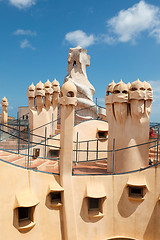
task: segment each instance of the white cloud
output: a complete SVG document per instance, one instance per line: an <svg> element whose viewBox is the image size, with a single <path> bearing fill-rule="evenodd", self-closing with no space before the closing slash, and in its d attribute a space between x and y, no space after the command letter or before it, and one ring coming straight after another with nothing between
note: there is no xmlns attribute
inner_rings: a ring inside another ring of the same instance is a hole
<svg viewBox="0 0 160 240"><path fill-rule="evenodd" d="M37 36L37 33L30 30L27 30L19 29L17 30L12 34L17 35L24 35L33 36Z"/></svg>
<svg viewBox="0 0 160 240"><path fill-rule="evenodd" d="M82 47L87 47L94 44L96 39L95 39L94 35L89 35L89 36L84 32L81 30L75 30L77 31L70 32L65 35L65 40L66 40L73 45L76 46L80 45Z"/></svg>
<svg viewBox="0 0 160 240"><path fill-rule="evenodd" d="M108 33L103 33L96 36L92 34L88 35L81 30L77 30L72 32L70 32L65 35L65 39L73 45L75 46L79 45L83 47L87 47L96 43L105 43L110 45L114 44L118 42L130 42L135 43L137 39L141 33L146 32L149 37L154 37L160 44L160 8L154 5L146 3L144 0L141 0L140 2L125 10L121 10L118 14L107 21Z"/></svg>
<svg viewBox="0 0 160 240"><path fill-rule="evenodd" d="M24 39L24 40L20 42L20 46L22 49L27 48L31 48L29 49L35 50L35 48L31 45L27 39Z"/></svg>
<svg viewBox="0 0 160 240"><path fill-rule="evenodd" d="M20 9L24 9L33 6L31 5L35 5L36 1L34 0L9 0L10 4Z"/></svg>
<svg viewBox="0 0 160 240"><path fill-rule="evenodd" d="M109 45L113 45L116 41L116 39L112 36L110 36L106 34L100 34L97 39L99 42L103 42L109 44Z"/></svg>
<svg viewBox="0 0 160 240"><path fill-rule="evenodd" d="M148 31L150 36L151 36L155 37L160 43L160 9L154 5L148 4L144 1L143 0L136 4L126 10L121 10L118 14L118 15L114 17L107 21L107 25L109 28L110 32L114 34L116 36L117 40L118 41L122 42L126 42L130 41L135 42L136 38L144 31Z"/></svg>
<svg viewBox="0 0 160 240"><path fill-rule="evenodd" d="M150 32L150 36L151 36L155 37L158 43L160 43L160 26L158 29L158 27L154 29L152 29L154 30Z"/></svg>

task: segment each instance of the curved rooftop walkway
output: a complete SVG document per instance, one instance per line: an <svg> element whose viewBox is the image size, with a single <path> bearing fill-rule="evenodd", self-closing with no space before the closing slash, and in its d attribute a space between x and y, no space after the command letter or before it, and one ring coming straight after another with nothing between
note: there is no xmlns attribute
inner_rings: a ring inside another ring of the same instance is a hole
<svg viewBox="0 0 160 240"><path fill-rule="evenodd" d="M40 171L48 173L57 174L59 174L59 160L48 159L42 158L37 158L29 157L29 159L26 153L26 155L22 154L18 154L13 152L9 150L0 150L0 160L13 165L22 167L28 169L32 169L36 171ZM91 175L99 175L110 174L108 173L107 172L107 159L103 159L105 160L100 160L88 162L83 162L73 163L73 175L86 175L84 174ZM150 149L149 155L149 159L154 159L157 154L157 147L154 147ZM160 155L158 152L158 160L160 159ZM156 162L159 163L159 162L160 161ZM160 146L159 149L160 151Z"/></svg>
<svg viewBox="0 0 160 240"><path fill-rule="evenodd" d="M59 161L57 160L53 160L42 158L38 158L34 159L33 157L30 157L28 162L28 157L27 155L23 155L12 152L13 151L0 150L0 160L10 163L16 166L16 165L19 166L26 168L42 171L52 173L59 174ZM105 160L98 160L100 161L89 162L85 162L73 163L73 174L106 174L107 172L107 161Z"/></svg>
<svg viewBox="0 0 160 240"><path fill-rule="evenodd" d="M32 169L36 171L40 171L52 174L59 174L59 158L45 158L39 157L35 158L29 153L28 149L34 145L29 146L28 142L28 125L22 124L17 121L17 125L15 121L15 126L9 125L3 125L1 124L3 128L1 128L1 133L5 134L3 139L1 135L0 148L0 161L2 161L13 165L18 166L23 168ZM114 174L107 172L107 158L102 159L97 159L90 161L85 161L73 162L73 175L94 175ZM159 136L159 131L157 137L155 134L155 139L153 139L153 143L151 147L149 147L149 158L147 162L151 164L145 167L150 167L150 165L154 165L159 164L160 156ZM151 124L152 127L156 127L158 129L160 125L156 123L157 124ZM44 145L44 141L36 145ZM17 142L20 142L19 147L18 146ZM43 138L37 135L35 136ZM40 126L43 127L45 126ZM32 134L34 133L29 133ZM139 170L141 169L136 169Z"/></svg>

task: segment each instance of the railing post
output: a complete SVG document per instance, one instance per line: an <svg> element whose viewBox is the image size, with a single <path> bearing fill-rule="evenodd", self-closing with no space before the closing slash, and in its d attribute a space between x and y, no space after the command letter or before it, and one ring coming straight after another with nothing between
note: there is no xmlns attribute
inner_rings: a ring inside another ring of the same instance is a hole
<svg viewBox="0 0 160 240"><path fill-rule="evenodd" d="M106 141L106 161L108 158L108 153L109 155L108 148L108 143L107 145L108 141Z"/></svg>
<svg viewBox="0 0 160 240"><path fill-rule="evenodd" d="M46 147L47 135L47 127L45 127L45 151L44 156L46 159Z"/></svg>
<svg viewBox="0 0 160 240"><path fill-rule="evenodd" d="M53 112L52 114L52 137L53 135Z"/></svg>
<svg viewBox="0 0 160 240"><path fill-rule="evenodd" d="M157 161L156 161L158 164L159 156L158 157L159 150L159 128L158 126L157 137Z"/></svg>
<svg viewBox="0 0 160 240"><path fill-rule="evenodd" d="M114 163L115 159L115 137L113 140L113 175L115 171L115 161Z"/></svg>
<svg viewBox="0 0 160 240"><path fill-rule="evenodd" d="M96 160L98 160L98 140L97 138L97 142L96 153Z"/></svg>
<svg viewBox="0 0 160 240"><path fill-rule="evenodd" d="M88 155L89 145L89 141L87 141L87 162L88 160Z"/></svg>
<svg viewBox="0 0 160 240"><path fill-rule="evenodd" d="M96 100L96 114L98 118L98 114L97 103L97 97Z"/></svg>
<svg viewBox="0 0 160 240"><path fill-rule="evenodd" d="M17 132L18 130L18 111L17 113Z"/></svg>
<svg viewBox="0 0 160 240"><path fill-rule="evenodd" d="M20 118L18 121L18 153L19 155L20 145Z"/></svg>
<svg viewBox="0 0 160 240"><path fill-rule="evenodd" d="M2 127L1 122L0 125L0 140L2 140L2 133L1 129Z"/></svg>
<svg viewBox="0 0 160 240"><path fill-rule="evenodd" d="M77 133L76 146L76 164L78 161L78 131Z"/></svg>
<svg viewBox="0 0 160 240"><path fill-rule="evenodd" d="M29 170L30 164L29 165L30 158L29 154L30 150L30 129L28 125L28 156L27 167Z"/></svg>

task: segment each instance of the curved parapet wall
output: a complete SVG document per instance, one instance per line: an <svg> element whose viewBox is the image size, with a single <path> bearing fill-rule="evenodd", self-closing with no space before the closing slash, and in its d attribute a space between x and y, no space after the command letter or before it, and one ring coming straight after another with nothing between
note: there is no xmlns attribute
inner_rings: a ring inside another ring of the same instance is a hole
<svg viewBox="0 0 160 240"><path fill-rule="evenodd" d="M158 219L160 218L159 205L159 198L160 186L159 182L160 176L160 166L158 165L139 172L119 175L87 176L75 176L71 177L73 194L69 198L74 198L74 205L68 200L70 207L75 209L74 214L77 230L77 239L82 239L89 240L93 239L97 240L104 239L109 240L113 239L144 240L159 240L159 236L160 232ZM56 199L60 202L54 201L54 192L62 196L69 192L69 188L64 189L60 182L60 176L28 170L5 163L0 161L1 200L1 201L0 202L2 220L0 227L1 235L1 239L9 239L24 240L36 239L43 240L47 238L49 240L55 239L62 240L65 232L64 225L64 220L65 216L63 210L63 203L60 198ZM33 215L28 217L33 221L31 226L28 221L18 219L17 210L23 207L34 210ZM89 198L100 200L100 211L89 211ZM143 192L143 196L130 196L129 186L141 188ZM72 227L73 225L70 217L68 224ZM23 230L21 226L22 222L25 224ZM53 197L52 202L50 196ZM70 238L72 240L76 238Z"/></svg>

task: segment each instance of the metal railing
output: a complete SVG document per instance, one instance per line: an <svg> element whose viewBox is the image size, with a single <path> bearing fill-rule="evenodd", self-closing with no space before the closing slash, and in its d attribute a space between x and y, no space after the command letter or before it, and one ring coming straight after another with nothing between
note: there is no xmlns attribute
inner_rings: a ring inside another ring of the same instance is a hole
<svg viewBox="0 0 160 240"><path fill-rule="evenodd" d="M29 124L27 124L28 118L24 125L24 119L20 118L9 121L7 124L0 124L0 150L3 151L25 157L25 164L24 168L32 169L33 155L33 148L44 148L44 156L38 156L36 160L40 159L46 161L54 160L59 162L59 157L47 157L47 148L50 148L60 150L60 139L56 138L55 135L47 138L47 128L50 124L53 132L53 123L56 121L60 123L60 118L51 121L36 128L30 131ZM109 152L112 154L113 172L108 174L106 166L106 173L103 175L114 174L123 174L128 172L117 173L116 168L116 161L119 161L116 158L116 153L120 151L126 151L129 149L143 146L148 145L148 150L154 150L150 162L150 166L146 166L146 168L158 165L160 160L159 157L159 133L160 123L150 123L156 133L156 138L153 138L148 142L135 145L118 149L116 149L115 139L113 139L113 149L108 151L108 138L93 139L80 141L79 140L78 132L76 140L73 142L74 148L73 153L74 157L73 162L74 164L87 163L102 161L107 161ZM4 147L6 140L12 140L15 144L15 148L9 148L9 145ZM42 128L44 129L44 135L34 134L35 131ZM57 145L49 144L48 145L48 141L51 140L57 141ZM76 117L76 113L86 109L85 108L74 111ZM96 104L91 107L101 107ZM38 141L32 140L34 136ZM139 171L143 169L138 169L133 171ZM13 163L14 165L19 166L18 164ZM3 161L7 162L6 160L0 159ZM98 117L98 111L97 114L96 120Z"/></svg>
<svg viewBox="0 0 160 240"><path fill-rule="evenodd" d="M106 144L108 140L107 138L103 139L94 139L83 141L78 141L78 134L77 137L77 141L72 142L75 146L75 148L73 151L75 154L75 159L73 162L77 164L80 163L84 162L88 163L94 161L107 160L107 156L103 158L99 156L101 153L106 154L111 153L112 155L113 170L112 173L108 173L106 168L106 173L105 173L101 175L116 174L124 174L132 172L141 171L146 169L150 167L159 165L160 161L159 156L159 132L157 135L158 137L154 139L154 138L147 142L127 147L116 149L115 146L115 139L113 139L113 149L111 150L107 150L107 143L106 145L106 149L99 149L99 142L104 140ZM123 172L117 172L115 169L117 159L116 158L116 152L122 151L126 151L137 147L146 146L144 145L148 145L148 150L155 149L155 153L153 157L152 155L153 160L150 165L146 166L145 168L141 168L136 170ZM28 139L25 139L20 137L20 141L21 140L25 141L25 148L21 149L24 150L24 149L27 151L18 151L8 149L0 148L1 151L4 151L12 154L16 154L19 156L25 157L25 162L24 166L20 166L22 167L28 169L32 169L33 155L31 150L33 146L43 146L44 148L49 147L53 145L47 144L48 137L47 139L45 135L45 137L44 141L40 143L36 143L31 141L30 138L30 130L28 133ZM42 157L37 157L37 161L39 159L47 161L48 160L53 160L58 161L59 157L52 158ZM85 154L85 159L80 158L80 162L78 159L78 154L81 153ZM89 159L89 154L93 154L94 152L96 157L92 159L90 157ZM94 148L92 149L89 148L90 143L94 143ZM8 162L8 161L4 159L0 159L0 161ZM19 166L18 164L9 162L15 166ZM73 171L73 175L85 175L85 174L75 174ZM19 139L19 136L15 135L13 136L18 139ZM79 146L82 144L83 145L83 149ZM54 147L59 149L61 149L59 147L55 146ZM86 146L86 148L84 148L84 143ZM8 134L13 135L12 133L8 133ZM6 131L4 130L0 129L2 130L0 131ZM56 173L54 174L60 174L58 173L60 172ZM91 174L87 174L86 175L90 175ZM46 172L48 171L43 171Z"/></svg>
<svg viewBox="0 0 160 240"><path fill-rule="evenodd" d="M80 141L78 140L79 136L78 131L77 133L77 138L75 142L74 140L74 149L73 151L75 156L73 161L74 163L85 162L90 162L100 160L105 160L109 157L106 155L108 152L108 138L91 139ZM105 146L105 150L101 148Z"/></svg>
<svg viewBox="0 0 160 240"><path fill-rule="evenodd" d="M123 174L140 171L144 170L153 166L156 166L160 164L160 147L159 130L157 130L157 138L154 138L150 139L150 141L144 143L136 144L134 145L121 148L116 148L115 145L115 139L113 139L113 149L111 150L103 149L96 151L98 150L96 148L91 150L88 149L88 147L85 149L80 149L76 148L74 151L76 152L76 156L77 156L78 152L82 152L87 153L87 156L90 153L96 153L96 158L92 159L89 160L97 162L101 160L106 160L107 162L108 158L107 157L101 158L97 155L97 151L98 153L106 153L106 155L110 153L112 156L112 160L111 158L112 164L112 171L110 172L107 171L107 166L106 168L106 172L104 173L100 173L103 175L113 174L114 175L119 174ZM128 151L129 149L140 148L145 146L148 145L146 149L149 154L149 155L152 154L154 155L152 157L148 156L146 167L142 168L141 167L138 169L130 171L118 172L116 169L116 164L118 160L116 157L117 153L121 151ZM76 161L73 162L77 164L80 163L86 163L87 165L88 160L81 159L81 161L77 161L77 158L76 159ZM81 174L83 173L78 174L74 173L74 169L73 171L73 175L94 175L96 174L85 173ZM153 148L153 153L151 151Z"/></svg>

